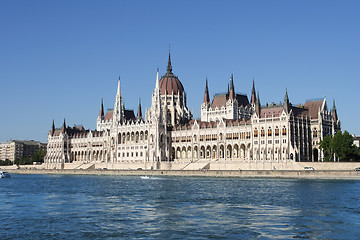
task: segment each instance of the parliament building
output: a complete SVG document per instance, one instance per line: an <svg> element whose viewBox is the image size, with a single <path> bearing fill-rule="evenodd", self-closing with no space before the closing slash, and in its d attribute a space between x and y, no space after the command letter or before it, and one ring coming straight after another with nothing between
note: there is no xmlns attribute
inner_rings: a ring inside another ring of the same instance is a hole
<svg viewBox="0 0 360 240"><path fill-rule="evenodd" d="M125 109L119 78L114 108L105 113L102 100L95 130L86 130L82 126L68 127L64 119L63 127L55 128L54 122L48 135L47 154L45 158L45 167L49 169L144 169L189 170L214 169L238 170L244 166L248 169L263 164L273 164L273 167L295 162L321 162L324 156L319 146L320 139L330 134L334 135L341 127L334 101L332 109L328 109L326 98L308 101L301 105L293 106L286 90L284 94L284 99L282 103L261 105L259 94L255 89L254 79L250 99L246 95L236 93L233 76L231 75L227 93L216 94L210 99L208 81L206 80L203 101L201 105L201 119L194 119L192 113L187 106L187 101L185 89L178 77L173 74L170 53L166 73L160 78L158 69L152 97L151 106L146 112L143 118L140 100L136 116L133 110Z"/></svg>

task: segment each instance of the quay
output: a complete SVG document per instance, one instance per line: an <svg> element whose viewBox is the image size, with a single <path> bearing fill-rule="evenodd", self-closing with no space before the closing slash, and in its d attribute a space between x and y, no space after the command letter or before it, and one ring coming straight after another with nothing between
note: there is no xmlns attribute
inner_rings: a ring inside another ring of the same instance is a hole
<svg viewBox="0 0 360 240"><path fill-rule="evenodd" d="M53 170L43 169L14 169L8 171L12 174L60 174L91 175L109 175L132 176L141 176L145 175L150 176L184 176L195 177L233 177L256 178L301 178L318 179L316 178L325 179L353 179L360 180L360 171L346 170L273 170L107 170L93 169L89 170L77 169L62 169L64 170L57 169Z"/></svg>

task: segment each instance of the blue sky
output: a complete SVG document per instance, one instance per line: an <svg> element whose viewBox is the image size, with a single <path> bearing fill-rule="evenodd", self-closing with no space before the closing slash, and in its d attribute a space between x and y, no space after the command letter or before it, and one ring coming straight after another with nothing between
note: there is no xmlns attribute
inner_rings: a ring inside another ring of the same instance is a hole
<svg viewBox="0 0 360 240"><path fill-rule="evenodd" d="M359 124L360 116L358 95L360 88L360 1L354 1L308 0L290 1L142 1L20 1L5 0L0 2L0 101L1 105L0 126L0 142L12 139L31 139L45 141L54 118L56 127L60 127L65 117L68 125L78 124L94 130L102 96L106 108L113 108L118 78L121 75L121 85L126 107L136 110L140 96L144 113L150 107L151 95L155 85L156 67L160 68L160 74L165 74L170 43L173 71L183 83L187 96L187 102L195 117L199 118L206 76L209 82L210 95L226 91L230 75L234 74L235 90L250 97L253 77L262 103L283 101L286 87L292 104L304 103L308 99L326 97L330 109L334 98L343 129L360 136Z"/></svg>

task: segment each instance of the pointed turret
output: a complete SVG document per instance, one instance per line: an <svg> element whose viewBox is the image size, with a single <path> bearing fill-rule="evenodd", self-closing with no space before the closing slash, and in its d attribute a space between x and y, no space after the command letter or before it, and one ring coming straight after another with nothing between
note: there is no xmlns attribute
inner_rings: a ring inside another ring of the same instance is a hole
<svg viewBox="0 0 360 240"><path fill-rule="evenodd" d="M290 104L288 96L287 90L286 88L286 92L285 94L283 107L286 113L289 113L290 109Z"/></svg>
<svg viewBox="0 0 360 240"><path fill-rule="evenodd" d="M203 103L210 103L209 93L208 88L208 81L206 77L206 85L205 90Z"/></svg>
<svg viewBox="0 0 360 240"><path fill-rule="evenodd" d="M158 90L159 90L159 68L157 68L156 82L155 89Z"/></svg>
<svg viewBox="0 0 360 240"><path fill-rule="evenodd" d="M118 84L117 91L117 95L121 95L121 91L120 82L120 77L119 75Z"/></svg>
<svg viewBox="0 0 360 240"><path fill-rule="evenodd" d="M51 131L51 133L50 133L52 137L54 135L55 129L54 118L53 120Z"/></svg>
<svg viewBox="0 0 360 240"><path fill-rule="evenodd" d="M104 117L104 112L103 101L103 97L101 100L101 105L99 115L99 116L102 120Z"/></svg>
<svg viewBox="0 0 360 240"><path fill-rule="evenodd" d="M142 114L141 105L141 101L139 97L139 102L137 115L137 119L142 119Z"/></svg>
<svg viewBox="0 0 360 240"><path fill-rule="evenodd" d="M119 77L117 91L117 92L114 105L113 120L113 124L116 125L119 123L122 123L124 120L124 103L122 99L121 92L120 79L120 75Z"/></svg>
<svg viewBox="0 0 360 240"><path fill-rule="evenodd" d="M230 100L235 100L235 93L233 79L233 74L231 74L230 83L229 99Z"/></svg>
<svg viewBox="0 0 360 240"><path fill-rule="evenodd" d="M261 115L261 106L260 101L259 92L257 92L257 97L256 102L255 111L259 117L260 119Z"/></svg>
<svg viewBox="0 0 360 240"><path fill-rule="evenodd" d="M252 92L251 97L251 105L254 106L255 106L256 102L256 94L255 89L254 78L253 80Z"/></svg>
<svg viewBox="0 0 360 240"><path fill-rule="evenodd" d="M167 69L167 73L172 73L171 59L170 54L170 49L169 51L169 56Z"/></svg>
<svg viewBox="0 0 360 240"><path fill-rule="evenodd" d="M338 119L337 112L335 104L335 100L333 100L333 101L332 116L334 121L336 122Z"/></svg>
<svg viewBox="0 0 360 240"><path fill-rule="evenodd" d="M229 82L228 84L227 88L228 86L227 91L227 97L229 97L230 93Z"/></svg>
<svg viewBox="0 0 360 240"><path fill-rule="evenodd" d="M64 117L64 121L62 129L62 133L65 133L66 131L66 126L65 119Z"/></svg>
<svg viewBox="0 0 360 240"><path fill-rule="evenodd" d="M159 69L157 69L156 81L155 88L152 95L152 103L151 107L150 112L151 115L149 117L153 120L150 120L154 122L159 121L161 121L162 116L161 109L161 94L159 82ZM148 119L148 116L145 117Z"/></svg>

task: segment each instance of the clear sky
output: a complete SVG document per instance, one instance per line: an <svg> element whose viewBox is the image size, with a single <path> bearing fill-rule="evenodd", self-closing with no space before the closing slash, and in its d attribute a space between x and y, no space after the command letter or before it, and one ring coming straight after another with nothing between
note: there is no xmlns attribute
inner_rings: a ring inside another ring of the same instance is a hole
<svg viewBox="0 0 360 240"><path fill-rule="evenodd" d="M76 124L95 130L102 96L105 108L113 108L119 74L126 108L136 110L140 96L144 113L151 103L151 95L155 85L156 70L159 66L161 76L165 74L170 43L173 71L183 83L187 96L188 107L193 110L195 118L199 118L206 77L208 78L210 95L226 91L231 73L233 73L236 92L245 93L250 97L253 77L262 103L283 101L286 87L292 104L304 103L308 99L326 97L330 109L334 98L343 129L360 136L359 124L360 116L359 103L360 81L360 1L302 0L197 1L77 1L2 0L0 4L0 142L13 139L46 141L53 119L56 127L61 127L65 117L68 126Z"/></svg>

